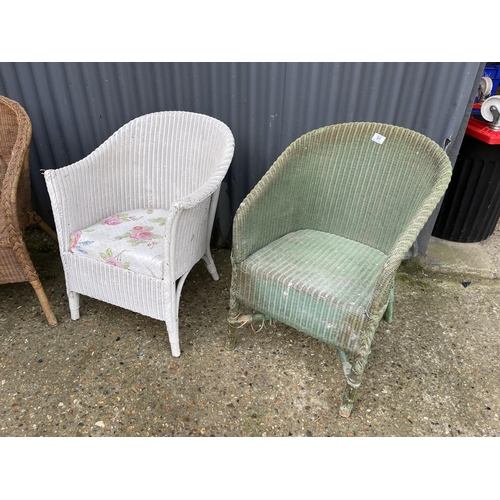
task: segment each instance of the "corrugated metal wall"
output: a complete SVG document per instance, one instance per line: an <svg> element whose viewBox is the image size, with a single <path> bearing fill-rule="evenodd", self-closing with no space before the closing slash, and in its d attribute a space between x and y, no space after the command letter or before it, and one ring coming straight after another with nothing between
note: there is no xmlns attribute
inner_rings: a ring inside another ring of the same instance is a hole
<svg viewBox="0 0 500 500"><path fill-rule="evenodd" d="M311 63L143 63L0 63L0 93L20 102L30 115L33 125L31 161L34 205L38 212L51 223L50 204L40 169L58 168L83 158L129 120L146 113L163 110L186 110L208 114L225 122L233 130L236 146L234 160L222 189L216 224L217 244L229 243L232 217L238 205L284 149L294 140L305 132L325 125L349 121L380 121L408 127L423 133L443 146L450 139L452 152L460 144L483 63ZM431 227L419 237L421 251L426 248Z"/></svg>

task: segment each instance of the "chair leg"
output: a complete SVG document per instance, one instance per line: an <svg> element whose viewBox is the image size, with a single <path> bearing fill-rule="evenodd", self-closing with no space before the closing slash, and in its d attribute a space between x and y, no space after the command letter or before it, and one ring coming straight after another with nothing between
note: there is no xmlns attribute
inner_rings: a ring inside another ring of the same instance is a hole
<svg viewBox="0 0 500 500"><path fill-rule="evenodd" d="M339 416L346 418L350 417L352 411L358 388L357 387L353 387L348 384L344 392L342 401L339 412Z"/></svg>
<svg viewBox="0 0 500 500"><path fill-rule="evenodd" d="M182 289L189 272L189 270L179 278L177 282L172 283L171 294L173 302L168 303L167 308L166 317L171 319L165 321L171 349L172 357L180 357L181 353L180 349L179 332L179 312L180 300Z"/></svg>
<svg viewBox="0 0 500 500"><path fill-rule="evenodd" d="M226 340L225 347L228 350L233 350L235 347L238 327L241 326L239 320L238 322L240 308L240 304L236 301L234 301L231 296L230 303L230 309L228 319L228 335Z"/></svg>
<svg viewBox="0 0 500 500"><path fill-rule="evenodd" d="M44 221L40 221L38 224L40 228L41 229L52 239L56 242L58 241L57 236L57 235Z"/></svg>
<svg viewBox="0 0 500 500"><path fill-rule="evenodd" d="M394 283L393 283L390 290L388 304L383 316L383 319L388 323L392 323L393 318L393 314L394 292Z"/></svg>
<svg viewBox="0 0 500 500"><path fill-rule="evenodd" d="M210 249L207 249L207 253L203 256L203 260L206 266L208 271L212 277L214 281L218 281L219 279L219 275L216 268L214 261L211 254Z"/></svg>
<svg viewBox="0 0 500 500"><path fill-rule="evenodd" d="M80 294L77 293L72 291L68 291L67 295L68 295L71 319L74 320L78 320L80 317L79 305L80 299Z"/></svg>
<svg viewBox="0 0 500 500"><path fill-rule="evenodd" d="M180 343L178 342L170 342L171 352L172 356L175 357L180 357Z"/></svg>
<svg viewBox="0 0 500 500"><path fill-rule="evenodd" d="M30 282L30 283L35 291L47 321L50 326L57 326L57 320L53 312L49 302L42 285L39 279L34 280Z"/></svg>
<svg viewBox="0 0 500 500"><path fill-rule="evenodd" d="M229 328L228 335L226 340L225 347L228 350L234 350L236 342L237 330L238 327L236 323L231 323L233 322L229 321Z"/></svg>
<svg viewBox="0 0 500 500"><path fill-rule="evenodd" d="M50 228L36 212L31 212L30 216L31 220L30 225L36 225L42 230L52 239L56 242L58 241L56 232Z"/></svg>
<svg viewBox="0 0 500 500"><path fill-rule="evenodd" d="M347 385L345 389L339 411L340 416L345 417L349 417L351 414L358 389L359 389L370 350L366 355L357 356L352 366L346 363L346 356L342 351L338 350L340 359L342 361L347 382Z"/></svg>
<svg viewBox="0 0 500 500"><path fill-rule="evenodd" d="M179 334L178 322L176 320L174 325L167 324L167 330L171 351L172 357L180 357L181 353L180 349Z"/></svg>

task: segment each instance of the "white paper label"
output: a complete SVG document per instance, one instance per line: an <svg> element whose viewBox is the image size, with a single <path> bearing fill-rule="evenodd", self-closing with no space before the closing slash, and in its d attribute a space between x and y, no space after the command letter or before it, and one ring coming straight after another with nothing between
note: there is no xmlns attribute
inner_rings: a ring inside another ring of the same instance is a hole
<svg viewBox="0 0 500 500"><path fill-rule="evenodd" d="M386 137L381 135L377 133L375 133L372 139L375 142L379 144L383 144L384 140L385 142Z"/></svg>

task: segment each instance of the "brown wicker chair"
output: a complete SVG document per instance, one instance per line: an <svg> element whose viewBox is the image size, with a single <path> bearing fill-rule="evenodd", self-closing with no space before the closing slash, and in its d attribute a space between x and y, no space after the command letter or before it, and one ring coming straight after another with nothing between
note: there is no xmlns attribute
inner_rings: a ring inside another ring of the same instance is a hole
<svg viewBox="0 0 500 500"><path fill-rule="evenodd" d="M31 198L31 189L29 165L29 150L32 131L31 122L26 112L20 104L0 95L0 284L25 282L29 282L35 290L48 323L53 326L58 323L52 310L35 268L30 257L23 239L23 230L29 225L37 225L56 240L56 235L41 219L32 209Z"/></svg>

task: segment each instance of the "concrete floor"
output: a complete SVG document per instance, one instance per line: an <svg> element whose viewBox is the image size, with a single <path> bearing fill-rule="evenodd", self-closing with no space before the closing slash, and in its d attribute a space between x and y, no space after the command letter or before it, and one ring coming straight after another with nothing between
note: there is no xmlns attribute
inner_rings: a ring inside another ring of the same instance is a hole
<svg viewBox="0 0 500 500"><path fill-rule="evenodd" d="M499 228L487 241L475 244L451 244L432 238L427 258L404 262L398 273L393 324L382 322L378 328L359 395L350 419L337 415L345 381L334 349L279 323L255 334L250 327L241 331L235 351L225 351L230 278L229 250L215 250L214 257L222 279L214 283L201 262L192 270L183 289L180 310L181 358L171 358L164 323L88 298L82 298L81 320L70 321L61 264L55 243L35 228L27 231L27 244L60 324L49 328L29 284L0 285L0 436L479 436L500 436L500 339L499 335L500 299L499 261L500 235ZM472 245L474 259L481 253L481 263L469 261L460 250ZM451 247L457 251L443 252L440 246ZM452 261L457 253L461 255L458 263Z"/></svg>

